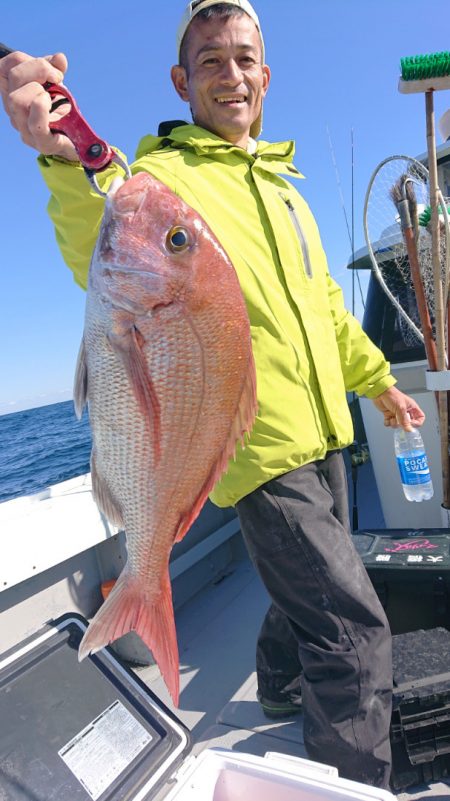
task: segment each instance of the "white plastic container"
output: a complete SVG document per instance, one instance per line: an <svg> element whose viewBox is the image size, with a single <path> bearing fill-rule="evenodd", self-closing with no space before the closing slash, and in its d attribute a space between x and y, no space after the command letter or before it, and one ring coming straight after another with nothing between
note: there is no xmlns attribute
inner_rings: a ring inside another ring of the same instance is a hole
<svg viewBox="0 0 450 801"><path fill-rule="evenodd" d="M351 801L394 801L394 796L389 792L363 784L339 778L335 768L299 758L287 757L282 754L268 753L265 758L223 750L207 749L197 757L189 758L176 776L176 784L164 801Z"/></svg>

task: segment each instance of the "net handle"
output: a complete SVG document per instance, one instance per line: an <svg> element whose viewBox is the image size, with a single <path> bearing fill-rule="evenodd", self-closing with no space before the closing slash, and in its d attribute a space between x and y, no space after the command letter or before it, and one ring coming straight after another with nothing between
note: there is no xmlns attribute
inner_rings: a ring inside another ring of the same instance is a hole
<svg viewBox="0 0 450 801"><path fill-rule="evenodd" d="M425 179L429 173L422 163L408 156L402 155L393 155L385 159L377 166L372 175L367 189L364 204L363 221L364 233L368 249L373 271L383 290L393 305L422 343L424 343L424 337L420 330L410 318L399 302L389 289L379 268L372 245L368 230L367 213L370 197L372 187L378 174L385 165L391 161L400 159L406 161L419 168Z"/></svg>

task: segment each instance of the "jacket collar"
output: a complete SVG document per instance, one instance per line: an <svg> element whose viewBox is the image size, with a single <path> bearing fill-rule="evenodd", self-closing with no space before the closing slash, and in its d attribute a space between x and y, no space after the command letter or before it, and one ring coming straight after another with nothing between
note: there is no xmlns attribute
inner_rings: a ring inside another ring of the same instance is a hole
<svg viewBox="0 0 450 801"><path fill-rule="evenodd" d="M215 158L233 153L250 162L255 163L265 171L299 178L303 177L292 162L295 151L295 144L293 140L273 143L258 140L256 153L252 154L222 139L216 135L198 126L180 121L167 122L159 125L158 136L147 135L140 141L136 155L137 159L170 145L176 148L188 148L193 150L198 154Z"/></svg>

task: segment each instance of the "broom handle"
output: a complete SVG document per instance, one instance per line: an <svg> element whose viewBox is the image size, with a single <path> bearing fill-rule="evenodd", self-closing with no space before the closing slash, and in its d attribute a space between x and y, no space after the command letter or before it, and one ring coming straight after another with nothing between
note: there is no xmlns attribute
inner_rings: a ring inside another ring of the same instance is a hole
<svg viewBox="0 0 450 801"><path fill-rule="evenodd" d="M445 357L445 330L443 297L441 275L438 198L437 161L436 155L435 134L434 105L433 90L429 90L425 92L426 114L426 123L428 158L428 164L430 183L431 225L432 233L432 253L434 288L435 304L435 320L438 370L445 370L446 366ZM448 417L447 394L444 390L439 394L439 414L443 492L443 505L446 509L450 508L449 465L448 442Z"/></svg>
<svg viewBox="0 0 450 801"><path fill-rule="evenodd" d="M403 234L407 251L417 304L424 341L426 354L430 370L433 371L438 371L438 361L436 344L433 338L433 333L419 265L416 243L414 232L412 227L403 229Z"/></svg>

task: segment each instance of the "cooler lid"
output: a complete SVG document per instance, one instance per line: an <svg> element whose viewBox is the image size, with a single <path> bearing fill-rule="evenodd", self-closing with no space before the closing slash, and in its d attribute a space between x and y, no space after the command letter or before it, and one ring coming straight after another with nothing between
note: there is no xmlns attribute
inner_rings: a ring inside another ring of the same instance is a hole
<svg viewBox="0 0 450 801"><path fill-rule="evenodd" d="M366 567L393 570L400 568L410 569L419 567L421 571L439 572L450 568L450 533L448 528L438 529L415 529L361 530L353 535L354 544L363 562Z"/></svg>
<svg viewBox="0 0 450 801"><path fill-rule="evenodd" d="M139 801L152 798L184 759L191 746L190 734L185 727L132 671L108 647L79 663L78 646L89 623L76 613L62 616L0 656L0 797L13 801L59 801L64 798L73 801Z"/></svg>

